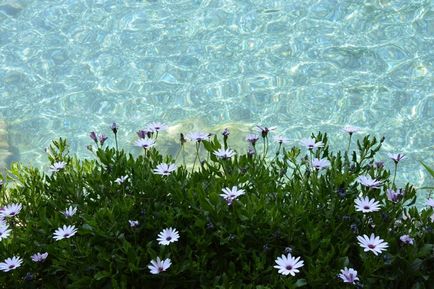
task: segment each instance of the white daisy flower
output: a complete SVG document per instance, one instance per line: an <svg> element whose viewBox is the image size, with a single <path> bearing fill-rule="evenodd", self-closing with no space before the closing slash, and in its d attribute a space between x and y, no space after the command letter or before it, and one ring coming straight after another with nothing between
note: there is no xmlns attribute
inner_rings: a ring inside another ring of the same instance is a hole
<svg viewBox="0 0 434 289"><path fill-rule="evenodd" d="M372 179L369 175L367 176L359 176L357 179L358 182L364 186L371 188L376 189L380 188L382 184L381 181L379 181L375 179Z"/></svg>
<svg viewBox="0 0 434 289"><path fill-rule="evenodd" d="M231 205L234 200L238 197L246 193L245 192L243 189L238 190L237 186L233 186L231 190L227 187L222 189L223 193L219 195L226 201L228 205Z"/></svg>
<svg viewBox="0 0 434 289"><path fill-rule="evenodd" d="M22 208L22 205L19 203L13 203L11 204L6 206L1 210L0 211L0 216L5 217L13 217L19 214Z"/></svg>
<svg viewBox="0 0 434 289"><path fill-rule="evenodd" d="M77 211L77 207L73 207L71 206L68 208L63 212L62 213L66 218L70 218L70 217L74 216Z"/></svg>
<svg viewBox="0 0 434 289"><path fill-rule="evenodd" d="M274 136L273 139L274 141L279 143L280 144L286 144L290 141L284 136L278 135L279 136Z"/></svg>
<svg viewBox="0 0 434 289"><path fill-rule="evenodd" d="M120 185L125 182L128 178L128 175L124 175L126 176L122 176L118 178L113 182L115 182L119 185Z"/></svg>
<svg viewBox="0 0 434 289"><path fill-rule="evenodd" d="M13 270L21 266L22 262L22 259L18 256L13 256L12 258L8 258L6 259L1 263L0 264L0 270L6 272Z"/></svg>
<svg viewBox="0 0 434 289"><path fill-rule="evenodd" d="M388 153L389 158L391 158L396 164L400 161L405 159L407 157L403 154L399 154L401 153L394 154Z"/></svg>
<svg viewBox="0 0 434 289"><path fill-rule="evenodd" d="M370 199L367 197L364 198L361 196L356 199L355 200L355 205L356 211L360 211L364 213L374 212L380 210L380 207L379 202L374 199Z"/></svg>
<svg viewBox="0 0 434 289"><path fill-rule="evenodd" d="M62 161L60 162L56 162L52 165L50 166L49 170L53 172L57 172L63 170L65 168L66 164L66 163Z"/></svg>
<svg viewBox="0 0 434 289"><path fill-rule="evenodd" d="M312 149L317 148L325 146L324 145L322 141L316 142L316 140L312 138L305 138L300 141L300 143L308 149Z"/></svg>
<svg viewBox="0 0 434 289"><path fill-rule="evenodd" d="M230 149L223 149L221 148L216 151L213 152L213 154L222 159L228 159L235 155L237 153Z"/></svg>
<svg viewBox="0 0 434 289"><path fill-rule="evenodd" d="M318 170L325 169L323 168L327 168L331 165L330 161L324 158L322 159L314 158L312 161L312 167L313 167Z"/></svg>
<svg viewBox="0 0 434 289"><path fill-rule="evenodd" d="M10 235L11 230L9 228L8 224L4 223L5 222L0 222L0 242L3 239L5 239L9 237Z"/></svg>
<svg viewBox="0 0 434 289"><path fill-rule="evenodd" d="M139 226L139 221L135 220L128 220L130 227L133 228Z"/></svg>
<svg viewBox="0 0 434 289"><path fill-rule="evenodd" d="M406 244L413 245L414 243L414 239L412 238L408 235L403 235L400 237L400 241Z"/></svg>
<svg viewBox="0 0 434 289"><path fill-rule="evenodd" d="M191 132L186 135L186 136L189 140L199 142L207 140L209 140L209 133L201 132Z"/></svg>
<svg viewBox="0 0 434 289"><path fill-rule="evenodd" d="M357 236L357 238L359 242L359 244L364 250L366 252L370 251L377 255L387 248L388 247L388 243L376 236L372 233L370 237L366 235L361 236Z"/></svg>
<svg viewBox="0 0 434 289"><path fill-rule="evenodd" d="M167 130L168 126L165 124L158 122L151 122L147 127L147 129L151 131L156 132Z"/></svg>
<svg viewBox="0 0 434 289"><path fill-rule="evenodd" d="M64 226L59 228L54 232L53 237L56 241L57 241L61 240L65 238L69 238L73 236L77 233L77 228L76 230L75 226L68 226L64 225Z"/></svg>
<svg viewBox="0 0 434 289"><path fill-rule="evenodd" d="M428 198L426 204L426 205L431 207L434 208L434 199L430 198Z"/></svg>
<svg viewBox="0 0 434 289"><path fill-rule="evenodd" d="M167 270L171 265L171 260L168 258L164 260L161 260L158 256L156 260L151 260L151 262L148 266L149 269L151 274L158 274L162 272Z"/></svg>
<svg viewBox="0 0 434 289"><path fill-rule="evenodd" d="M147 149L150 148L155 145L155 140L149 139L143 139L141 138L135 142L135 146L142 147L143 149Z"/></svg>
<svg viewBox="0 0 434 289"><path fill-rule="evenodd" d="M348 125L346 125L343 129L343 130L351 135L356 132L360 131L360 128L354 126Z"/></svg>
<svg viewBox="0 0 434 289"><path fill-rule="evenodd" d="M355 284L355 281L358 281L359 279L357 276L357 271L352 268L348 268L346 267L339 272L341 272L338 276L342 279L344 283L348 283Z"/></svg>
<svg viewBox="0 0 434 289"><path fill-rule="evenodd" d="M46 261L44 260L48 257L48 253L47 252L43 253L39 253L39 252L31 256L32 261L37 262L41 262Z"/></svg>
<svg viewBox="0 0 434 289"><path fill-rule="evenodd" d="M159 241L159 244L162 245L169 245L170 243L178 241L179 237L179 233L177 230L170 227L171 228L163 229L158 235L157 241Z"/></svg>
<svg viewBox="0 0 434 289"><path fill-rule="evenodd" d="M287 256L283 255L281 257L277 257L275 261L277 265L274 266L274 268L278 269L278 273L285 275L291 274L292 276L296 276L294 275L299 272L299 268L303 266L304 266L304 261L299 259L301 258L300 257L294 258L289 252Z"/></svg>
<svg viewBox="0 0 434 289"><path fill-rule="evenodd" d="M157 166L154 170L154 174L158 174L160 175L167 176L171 174L171 173L177 169L177 168L176 164L172 164L162 163L158 165Z"/></svg>
<svg viewBox="0 0 434 289"><path fill-rule="evenodd" d="M248 134L246 137L246 141L250 143L250 144L254 146L259 139L259 136L255 134Z"/></svg>

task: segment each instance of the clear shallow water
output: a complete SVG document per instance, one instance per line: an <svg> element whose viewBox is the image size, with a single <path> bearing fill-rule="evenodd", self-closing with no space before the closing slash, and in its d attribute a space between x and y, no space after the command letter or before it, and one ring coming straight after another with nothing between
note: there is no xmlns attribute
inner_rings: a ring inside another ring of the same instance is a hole
<svg viewBox="0 0 434 289"><path fill-rule="evenodd" d="M343 125L352 124L363 128L365 133L386 137L382 158L389 152L404 152L409 157L400 168L399 183L412 182L418 186L433 184L417 161L424 160L433 167L434 79L434 1L373 1L306 1L290 0L274 1L220 0L117 1L113 0L38 1L8 0L0 2L0 119L6 122L9 148L13 155L6 161L17 160L41 166L46 160L44 149L54 137L67 137L72 145L72 152L88 156L85 147L90 142L87 136L90 130L110 132L108 127L114 120L122 126L122 146L130 148L135 131L152 121L162 121L174 126L183 123L187 127L216 129L216 125L234 123L246 130L257 124L274 126L294 142L319 130L329 132L336 149L345 148L347 138L340 130Z"/></svg>

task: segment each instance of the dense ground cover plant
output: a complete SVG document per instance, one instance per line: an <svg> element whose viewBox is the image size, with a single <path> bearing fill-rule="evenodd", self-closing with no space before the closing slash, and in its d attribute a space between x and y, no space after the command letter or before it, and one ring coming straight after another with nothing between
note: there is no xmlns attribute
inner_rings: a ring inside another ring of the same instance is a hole
<svg viewBox="0 0 434 289"><path fill-rule="evenodd" d="M18 164L12 165L5 182L1 183L0 217L0 288L315 288L433 288L434 276L433 199L428 199L424 210L415 209L416 190L409 184L402 188L395 187L395 176L404 155L390 155L391 173L385 164L375 158L383 141L367 136L356 141L357 149L351 150L352 137L357 130L351 126L344 129L350 136L347 151L334 153L329 147L327 135L319 133L301 141L301 147L288 148L286 138L277 136L271 141L270 134L275 128L259 127L259 134L248 135L246 139L249 145L247 153L243 154L230 149L230 135L226 129L220 138L199 132L180 136L181 155L186 145L195 146L196 155L192 166L176 165L172 156L163 156L157 151L158 133L166 127L155 122L150 129L139 131L135 145L144 149L138 158L123 150L118 150L116 125L111 126L115 136L115 148L106 146L107 136L90 133L96 147L90 147L96 158L81 160L68 155L68 146L65 140L55 140L48 150L49 173ZM199 154L204 147L206 154Z"/></svg>

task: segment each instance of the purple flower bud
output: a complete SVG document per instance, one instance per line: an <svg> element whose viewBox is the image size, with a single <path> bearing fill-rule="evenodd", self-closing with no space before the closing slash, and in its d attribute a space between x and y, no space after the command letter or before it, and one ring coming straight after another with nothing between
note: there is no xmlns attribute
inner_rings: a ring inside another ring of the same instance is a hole
<svg viewBox="0 0 434 289"><path fill-rule="evenodd" d="M413 245L414 243L414 239L408 235L403 235L400 237L400 241L404 243L404 244Z"/></svg>
<svg viewBox="0 0 434 289"><path fill-rule="evenodd" d="M102 133L99 137L99 140L101 147L107 139L108 137L103 134Z"/></svg>
<svg viewBox="0 0 434 289"><path fill-rule="evenodd" d="M117 124L114 122L113 123L111 127L111 131L112 130L114 134L117 134L118 128Z"/></svg>
<svg viewBox="0 0 434 289"><path fill-rule="evenodd" d="M93 131L89 133L89 135L92 140L94 140L95 143L99 142L98 141L96 133Z"/></svg>
<svg viewBox="0 0 434 289"><path fill-rule="evenodd" d="M406 158L406 156L405 155L400 153L396 154L393 154L389 153L388 156L393 160L395 164L398 164L398 162Z"/></svg>
<svg viewBox="0 0 434 289"><path fill-rule="evenodd" d="M29 281L33 281L33 277L32 273L28 272L27 272L25 276L23 277L24 281L31 282Z"/></svg>
<svg viewBox="0 0 434 289"><path fill-rule="evenodd" d="M144 139L146 136L146 131L144 130L141 130L137 131L137 133L138 137Z"/></svg>
<svg viewBox="0 0 434 289"><path fill-rule="evenodd" d="M228 129L229 128L225 128L222 133L223 136L227 138L228 137L230 133Z"/></svg>
<svg viewBox="0 0 434 289"><path fill-rule="evenodd" d="M261 133L262 138L266 138L267 137L269 132L276 129L276 127L262 127L258 125L257 124L257 128Z"/></svg>
<svg viewBox="0 0 434 289"><path fill-rule="evenodd" d="M288 254L292 252L294 250L292 248L288 246L289 247L285 247L284 252L286 254Z"/></svg>
<svg viewBox="0 0 434 289"><path fill-rule="evenodd" d="M256 134L251 134L247 135L246 139L247 141L248 142L254 147L259 138Z"/></svg>
<svg viewBox="0 0 434 289"><path fill-rule="evenodd" d="M210 221L209 221L206 226L206 228L210 230L214 228L214 224Z"/></svg>
<svg viewBox="0 0 434 289"><path fill-rule="evenodd" d="M346 194L346 192L344 188L340 187L339 187L337 191L339 197L341 198L345 198Z"/></svg>
<svg viewBox="0 0 434 289"><path fill-rule="evenodd" d="M350 227L352 232L354 233L358 233L358 228L356 224L351 224L351 226Z"/></svg>
<svg viewBox="0 0 434 289"><path fill-rule="evenodd" d="M181 145L184 145L187 141L183 133L180 133L180 141Z"/></svg>
<svg viewBox="0 0 434 289"><path fill-rule="evenodd" d="M255 147L249 146L247 154L250 158L251 157L255 154L256 154L256 152L254 148Z"/></svg>
<svg viewBox="0 0 434 289"><path fill-rule="evenodd" d="M396 190L398 191L394 191L391 189L387 189L386 193L387 199L395 203L399 201L401 201L400 200L404 194L404 191L401 189Z"/></svg>
<svg viewBox="0 0 434 289"><path fill-rule="evenodd" d="M375 167L378 169L380 169L384 167L384 162L382 161L376 161L375 163Z"/></svg>

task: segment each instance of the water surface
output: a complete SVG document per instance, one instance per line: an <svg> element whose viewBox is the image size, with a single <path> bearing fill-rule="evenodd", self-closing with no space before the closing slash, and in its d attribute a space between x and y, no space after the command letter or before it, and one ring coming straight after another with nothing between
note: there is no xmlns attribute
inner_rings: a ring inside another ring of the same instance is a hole
<svg viewBox="0 0 434 289"><path fill-rule="evenodd" d="M47 165L44 149L52 139L62 136L69 139L73 153L88 157L85 147L90 143L87 134L92 130L108 133L111 122L116 121L121 127L121 146L130 148L135 131L152 121L162 121L173 126L182 123L186 127L215 129L218 124L235 124L247 130L257 124L277 126L279 133L286 135L293 143L319 130L328 132L336 149L345 148L346 136L339 130L346 124L358 125L367 133L386 138L382 158L386 159L386 152L404 152L408 157L400 169L398 183L413 182L416 186L430 183L417 160L425 160L433 167L433 135L434 2L425 0L315 1L284 0L280 1L214 0L119 1L111 0L38 1L8 0L0 3L0 118L7 123L7 137L12 157L2 163L17 160L35 165Z"/></svg>

